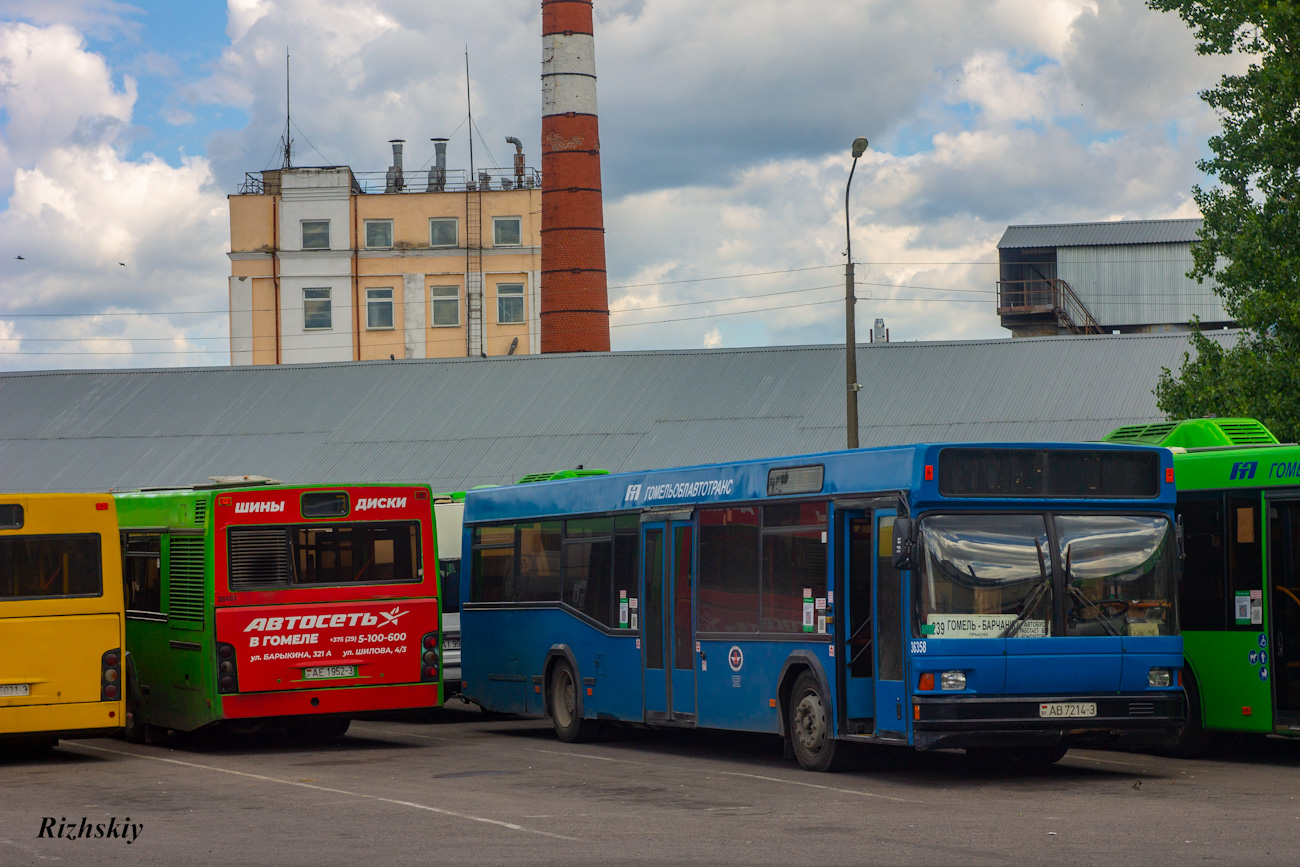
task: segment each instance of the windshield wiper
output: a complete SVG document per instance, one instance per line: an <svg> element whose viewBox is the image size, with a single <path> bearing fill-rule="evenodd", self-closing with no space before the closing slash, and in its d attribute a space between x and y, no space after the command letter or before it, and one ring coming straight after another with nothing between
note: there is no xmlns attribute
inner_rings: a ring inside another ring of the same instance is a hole
<svg viewBox="0 0 1300 867"><path fill-rule="evenodd" d="M1082 591L1072 585L1071 580L1071 549L1067 544L1065 555L1065 578L1067 592L1074 598L1083 602L1085 606L1092 608L1097 614L1096 620L1113 636L1119 637L1119 632L1113 627L1104 611L1094 602L1087 597Z"/></svg>
<svg viewBox="0 0 1300 867"><path fill-rule="evenodd" d="M1026 595L1022 611L997 637L1015 637L1029 616L1037 607L1042 598L1050 590L1051 579L1046 567L1043 549L1039 540L1035 538L1035 544L1040 571L1041 581Z"/></svg>

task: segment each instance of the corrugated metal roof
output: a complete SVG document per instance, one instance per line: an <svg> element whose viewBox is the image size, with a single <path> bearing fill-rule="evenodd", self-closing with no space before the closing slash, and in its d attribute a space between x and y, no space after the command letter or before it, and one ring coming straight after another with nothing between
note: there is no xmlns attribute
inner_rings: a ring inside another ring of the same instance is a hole
<svg viewBox="0 0 1300 867"><path fill-rule="evenodd" d="M1168 220L1131 220L1104 222L1045 225L1010 225L997 245L999 249L1067 247L1167 243L1183 243L1196 241L1202 219L1172 219Z"/></svg>
<svg viewBox="0 0 1300 867"><path fill-rule="evenodd" d="M0 375L0 491L104 490L197 483L216 475L259 474L297 483L395 480L428 482L439 491L510 482L527 473L583 466L627 471L832 450L844 446L843 350L836 345L252 367L16 373ZM1166 334L953 342L872 344L859 346L860 438L862 446L950 440L1096 440L1119 425L1160 421L1152 390L1162 366L1176 368L1189 345L1185 334Z"/></svg>

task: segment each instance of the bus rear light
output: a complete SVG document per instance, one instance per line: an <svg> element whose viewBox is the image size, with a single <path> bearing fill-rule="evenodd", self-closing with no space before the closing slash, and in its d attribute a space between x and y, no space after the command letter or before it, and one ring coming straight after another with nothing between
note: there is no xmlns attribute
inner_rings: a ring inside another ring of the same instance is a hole
<svg viewBox="0 0 1300 867"><path fill-rule="evenodd" d="M1242 706L1242 716L1251 716L1253 712L1251 706Z"/></svg>
<svg viewBox="0 0 1300 867"><path fill-rule="evenodd" d="M934 481L934 466L928 464L924 466L924 481Z"/></svg>
<svg viewBox="0 0 1300 867"><path fill-rule="evenodd" d="M1173 468L1166 468L1166 482L1172 484L1175 480L1175 472Z"/></svg>
<svg viewBox="0 0 1300 867"><path fill-rule="evenodd" d="M114 649L103 653L101 660L101 701L115 701L119 699L120 691L118 684L121 678L121 649Z"/></svg>
<svg viewBox="0 0 1300 867"><path fill-rule="evenodd" d="M95 505L95 509L98 511L108 511L108 502L97 502Z"/></svg>
<svg viewBox="0 0 1300 867"><path fill-rule="evenodd" d="M1150 668L1148 678L1148 685L1154 688L1166 688L1173 685L1173 675L1171 669L1161 668Z"/></svg>
<svg viewBox="0 0 1300 867"><path fill-rule="evenodd" d="M419 646L420 650L421 682L433 682L438 680L440 664L439 654L441 649L440 636L436 631L423 635Z"/></svg>
<svg viewBox="0 0 1300 867"><path fill-rule="evenodd" d="M940 684L942 690L965 690L967 687L967 680L965 672L961 671L949 671L941 673Z"/></svg>
<svg viewBox="0 0 1300 867"><path fill-rule="evenodd" d="M237 662L235 649L232 645L225 643L217 643L216 648L218 659L218 693L234 693L238 692Z"/></svg>
<svg viewBox="0 0 1300 867"><path fill-rule="evenodd" d="M922 691L930 691L934 690L935 684L934 674L930 672L920 674L918 685L918 689Z"/></svg>

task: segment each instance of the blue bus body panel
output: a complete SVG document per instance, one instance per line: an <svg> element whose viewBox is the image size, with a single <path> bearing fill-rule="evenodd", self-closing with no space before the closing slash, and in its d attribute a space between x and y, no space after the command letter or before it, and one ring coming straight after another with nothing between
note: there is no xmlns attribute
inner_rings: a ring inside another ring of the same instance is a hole
<svg viewBox="0 0 1300 867"><path fill-rule="evenodd" d="M1010 695L1060 695L1072 692L1095 693L1112 693L1120 690L1121 641L1119 637L1103 636L1099 637L1048 637L999 640L1005 644L1007 656L1007 672L1004 693Z"/></svg>
<svg viewBox="0 0 1300 867"><path fill-rule="evenodd" d="M942 671L959 670L965 672L967 677L967 692L993 695L1000 694L1005 689L1007 664L1005 639L946 638L925 640L925 654L910 653L910 667L914 673L908 680L909 692L916 688L918 676L923 672L933 672L937 678Z"/></svg>
<svg viewBox="0 0 1300 867"><path fill-rule="evenodd" d="M718 640L700 640L708 670L699 672L699 726L754 732L780 732L780 705L772 706L778 697L778 678L787 659L797 651L810 652L820 663L829 682L834 669L829 642ZM733 646L741 650L743 660L738 670L729 663Z"/></svg>
<svg viewBox="0 0 1300 867"><path fill-rule="evenodd" d="M1175 679L1174 692L1182 689L1176 682L1183 663L1183 641L1181 636L1162 636L1140 637L1127 636L1122 638L1124 650L1121 691L1129 692L1152 691L1148 681L1150 668L1164 668L1170 670Z"/></svg>
<svg viewBox="0 0 1300 867"><path fill-rule="evenodd" d="M461 631L478 637L473 643L474 653L463 655L462 671L466 693L494 711L538 715L547 713L540 689L548 655L557 644L569 647L577 664L577 681L583 692L584 716L632 720L642 719L641 658L635 635L611 636L557 607L525 609L467 610L462 612ZM594 678L594 685L584 682Z"/></svg>

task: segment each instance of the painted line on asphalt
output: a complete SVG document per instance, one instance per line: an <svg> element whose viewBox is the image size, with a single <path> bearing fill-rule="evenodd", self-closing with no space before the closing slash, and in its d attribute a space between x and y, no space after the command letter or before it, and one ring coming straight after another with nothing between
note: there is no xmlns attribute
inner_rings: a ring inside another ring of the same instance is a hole
<svg viewBox="0 0 1300 867"><path fill-rule="evenodd" d="M465 743L465 739L460 739L414 733L376 728L372 726L362 726L357 731L371 731L386 734L415 738L449 742L461 744Z"/></svg>
<svg viewBox="0 0 1300 867"><path fill-rule="evenodd" d="M1089 757L1073 755L1067 755L1066 758L1078 761L1084 761L1098 763L1112 764L1131 767L1145 768L1147 765L1115 760L1100 759Z"/></svg>
<svg viewBox="0 0 1300 867"><path fill-rule="evenodd" d="M64 744L83 749L170 764L190 768L213 771L260 781L280 784L401 806L480 823L498 826L514 831L574 842L580 842L575 838L549 832L528 828L508 822L449 810L415 802L389 798L246 772L174 759L94 746L76 741L64 740Z"/></svg>
<svg viewBox="0 0 1300 867"><path fill-rule="evenodd" d="M920 804L926 804L927 802L855 790L845 789L823 785L800 782L791 780L759 775L722 771L718 775L741 777L829 791L887 800L901 803Z"/></svg>
<svg viewBox="0 0 1300 867"><path fill-rule="evenodd" d="M539 753L569 757L575 757L615 763L620 763L644 766L650 764L648 763L600 756L575 752L552 750L533 748L527 748L527 751Z"/></svg>

